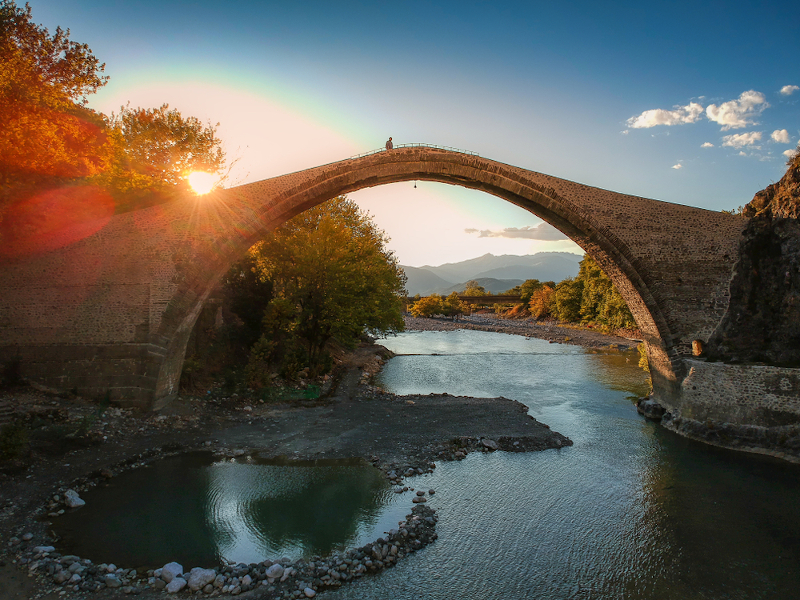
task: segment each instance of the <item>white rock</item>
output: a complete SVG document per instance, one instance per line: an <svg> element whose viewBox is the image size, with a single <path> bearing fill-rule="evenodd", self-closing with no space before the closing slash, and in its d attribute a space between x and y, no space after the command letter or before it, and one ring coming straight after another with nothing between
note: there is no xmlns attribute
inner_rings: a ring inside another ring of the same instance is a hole
<svg viewBox="0 0 800 600"><path fill-rule="evenodd" d="M247 586L251 585L252 581L252 579L249 574L248 574L241 578L241 585L246 586Z"/></svg>
<svg viewBox="0 0 800 600"><path fill-rule="evenodd" d="M279 564L274 564L268 568L266 572L267 577L274 579L282 576L284 572L283 566Z"/></svg>
<svg viewBox="0 0 800 600"><path fill-rule="evenodd" d="M293 570L290 566L284 570L284 572L282 576L281 575L280 581L283 582L294 573L294 568Z"/></svg>
<svg viewBox="0 0 800 600"><path fill-rule="evenodd" d="M172 582L175 578L183 575L183 566L176 562L170 562L162 568L161 576L164 581L168 583Z"/></svg>
<svg viewBox="0 0 800 600"><path fill-rule="evenodd" d="M190 571L188 579L188 586L191 591L197 591L201 589L206 585L214 581L216 574L213 569L206 569L195 567Z"/></svg>
<svg viewBox="0 0 800 600"><path fill-rule="evenodd" d="M52 546L37 546L32 550L36 553L52 552L56 549Z"/></svg>
<svg viewBox="0 0 800 600"><path fill-rule="evenodd" d="M81 507L85 505L85 501L80 498L78 494L75 490L69 489L64 494L65 503L68 507L73 508Z"/></svg>
<svg viewBox="0 0 800 600"><path fill-rule="evenodd" d="M181 591L187 585L187 581L181 577L176 577L167 584L166 589L167 593L176 593Z"/></svg>
<svg viewBox="0 0 800 600"><path fill-rule="evenodd" d="M122 582L114 575L106 575L104 582L108 588L118 588L122 586Z"/></svg>
<svg viewBox="0 0 800 600"><path fill-rule="evenodd" d="M314 598L316 595L316 591L309 587L306 587L303 591L305 596L308 598Z"/></svg>

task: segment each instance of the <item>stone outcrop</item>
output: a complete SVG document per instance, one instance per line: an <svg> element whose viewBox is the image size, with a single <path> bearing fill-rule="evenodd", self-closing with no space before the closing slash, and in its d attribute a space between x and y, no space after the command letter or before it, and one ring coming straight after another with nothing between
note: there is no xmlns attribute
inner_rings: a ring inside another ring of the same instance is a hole
<svg viewBox="0 0 800 600"><path fill-rule="evenodd" d="M743 213L752 217L745 228L740 245L739 258L730 287L731 298L728 310L710 339L705 355L708 359L734 363L760 362L782 367L800 367L800 155L796 155L783 179L756 194Z"/></svg>
<svg viewBox="0 0 800 600"><path fill-rule="evenodd" d="M769 186L756 194L752 201L744 208L743 215L748 218L762 216L776 218L785 218L800 219L800 145L798 151L789 162L787 171L783 178L778 182Z"/></svg>

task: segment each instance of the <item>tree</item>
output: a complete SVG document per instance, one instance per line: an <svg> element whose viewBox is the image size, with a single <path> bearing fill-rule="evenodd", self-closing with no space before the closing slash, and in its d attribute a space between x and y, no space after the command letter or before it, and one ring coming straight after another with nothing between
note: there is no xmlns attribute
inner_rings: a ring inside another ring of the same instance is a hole
<svg viewBox="0 0 800 600"><path fill-rule="evenodd" d="M418 317L430 317L437 314L443 314L445 309L444 310L443 300L441 296L437 294L433 294L429 296L421 298L411 306L410 311L413 316Z"/></svg>
<svg viewBox="0 0 800 600"><path fill-rule="evenodd" d="M386 249L387 237L357 205L345 197L339 197L301 213L270 234L250 250L255 268L263 280L271 282L273 297L269 302L262 321L263 333L270 341L288 348L293 339L301 341L304 358L314 373L325 370L325 345L334 340L346 346L353 346L364 332L382 334L403 330L402 303L406 278L393 253Z"/></svg>
<svg viewBox="0 0 800 600"><path fill-rule="evenodd" d="M532 318L539 319L550 315L554 299L554 286L542 285L542 287L532 292L528 305Z"/></svg>
<svg viewBox="0 0 800 600"><path fill-rule="evenodd" d="M456 318L465 313L470 311L470 306L461 300L456 292L453 292L443 300L441 304L442 314L452 318Z"/></svg>
<svg viewBox="0 0 800 600"><path fill-rule="evenodd" d="M556 285L553 296L553 302L551 306L551 312L558 320L569 322L579 322L581 318L581 305L583 289L583 281L578 278L568 278Z"/></svg>
<svg viewBox="0 0 800 600"><path fill-rule="evenodd" d="M479 284L476 280L471 280L465 283L465 289L463 293L464 296L482 296L487 295L485 288Z"/></svg>
<svg viewBox="0 0 800 600"><path fill-rule="evenodd" d="M615 286L594 260L586 254L581 262L578 277L566 279L555 286L553 297L550 307L551 313L560 320L600 326L604 329L636 328L635 320Z"/></svg>
<svg viewBox="0 0 800 600"><path fill-rule="evenodd" d="M216 136L216 125L205 124L195 117L183 117L180 112L165 104L156 109L121 107L119 114L113 114L107 119L108 141L105 147L106 160L103 171L98 181L118 195L141 195L145 193L178 191L187 189L186 177L194 170L219 174L223 168L225 156L220 140Z"/></svg>
<svg viewBox="0 0 800 600"><path fill-rule="evenodd" d="M100 148L103 141L103 125L101 116L84 107L88 96L107 83L108 78L102 74L105 67L92 53L88 46L69 40L70 31L59 28L51 35L47 29L33 23L30 5L26 4L24 9L17 7L13 0L0 0L0 107L0 181L7 196L9 186L29 185L44 179L59 177L80 177L97 173L101 162Z"/></svg>

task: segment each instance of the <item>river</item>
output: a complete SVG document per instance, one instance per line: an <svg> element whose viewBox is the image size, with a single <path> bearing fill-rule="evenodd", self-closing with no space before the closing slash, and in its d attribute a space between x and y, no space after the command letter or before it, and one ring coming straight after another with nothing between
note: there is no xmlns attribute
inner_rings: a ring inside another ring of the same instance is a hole
<svg viewBox="0 0 800 600"><path fill-rule="evenodd" d="M637 415L632 399L648 389L636 353L595 352L523 337L477 331L409 332L380 342L400 355L390 360L380 376L384 387L399 394L442 393L486 397L506 396L527 404L530 414L575 441L573 447L523 454L512 453L470 454L464 461L440 463L434 474L409 479L409 484L437 490L430 504L439 511L438 541L378 576L363 578L331 594L336 600L353 599L609 599L763 599L796 597L800 585L800 467L760 456L735 453L682 439Z"/></svg>

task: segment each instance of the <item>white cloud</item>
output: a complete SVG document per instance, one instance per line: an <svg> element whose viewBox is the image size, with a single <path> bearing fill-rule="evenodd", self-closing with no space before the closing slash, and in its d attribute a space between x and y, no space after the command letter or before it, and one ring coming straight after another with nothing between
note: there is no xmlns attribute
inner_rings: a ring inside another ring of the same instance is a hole
<svg viewBox="0 0 800 600"><path fill-rule="evenodd" d="M742 148L746 146L755 146L756 143L762 139L762 132L750 132L746 133L736 134L724 136L722 146L737 148Z"/></svg>
<svg viewBox="0 0 800 600"><path fill-rule="evenodd" d="M520 228L512 227L504 229L500 231L481 230L470 228L464 230L467 234L479 233L478 237L483 238L491 237L512 238L531 239L535 240L552 241L568 239L564 234L547 223L543 222L536 226L528 226Z"/></svg>
<svg viewBox="0 0 800 600"><path fill-rule="evenodd" d="M626 123L630 128L649 128L661 125L669 126L679 124L696 122L703 115L703 107L699 104L693 102L685 106L675 106L674 110L658 109L653 109L645 111L638 116L629 118Z"/></svg>
<svg viewBox="0 0 800 600"><path fill-rule="evenodd" d="M674 165L670 168L678 170L683 168L683 165L679 163Z"/></svg>
<svg viewBox="0 0 800 600"><path fill-rule="evenodd" d="M783 155L787 157L787 158L791 158L794 157L794 156L797 151L796 149L788 149L783 152Z"/></svg>
<svg viewBox="0 0 800 600"><path fill-rule="evenodd" d="M706 110L707 118L721 125L723 131L734 128L741 128L755 123L755 118L759 116L769 105L764 94L753 90L749 90L741 94L738 100L733 100L723 103L719 106L713 104L708 106Z"/></svg>
<svg viewBox="0 0 800 600"><path fill-rule="evenodd" d="M771 139L776 142L786 144L790 143L790 140L788 132L785 128L781 130L777 130L773 131L771 135Z"/></svg>
<svg viewBox="0 0 800 600"><path fill-rule="evenodd" d="M620 133L623 135L628 135L629 131L629 130L626 129L626 130L621 131Z"/></svg>
<svg viewBox="0 0 800 600"><path fill-rule="evenodd" d="M800 90L800 86L794 85L786 85L781 88L780 93L781 94L787 96L791 95L792 94L796 91Z"/></svg>
<svg viewBox="0 0 800 600"><path fill-rule="evenodd" d="M709 148L714 147L714 144L709 142L704 142L701 146L701 148Z"/></svg>

